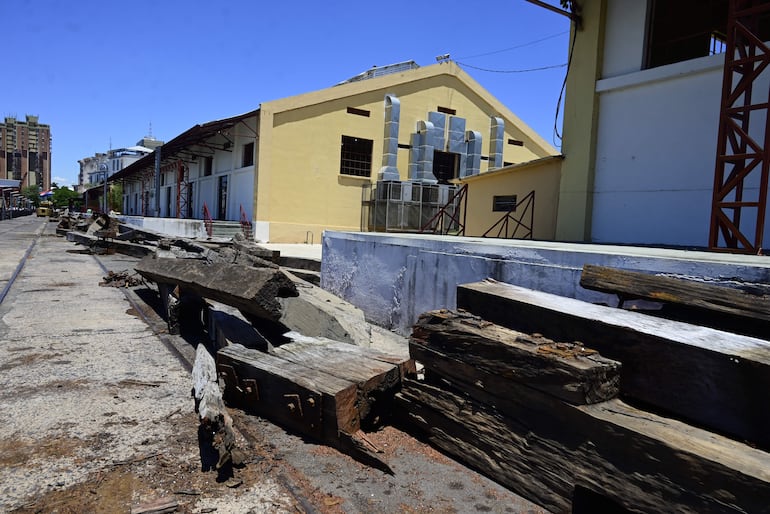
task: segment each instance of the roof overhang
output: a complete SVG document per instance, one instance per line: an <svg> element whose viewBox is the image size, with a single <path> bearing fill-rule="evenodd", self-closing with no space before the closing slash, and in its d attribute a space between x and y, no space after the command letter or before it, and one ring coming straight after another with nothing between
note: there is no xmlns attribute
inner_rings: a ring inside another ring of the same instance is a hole
<svg viewBox="0 0 770 514"><path fill-rule="evenodd" d="M198 145L206 146L207 141L240 123L245 120L258 114L259 108L249 112L228 118L212 121L194 126L162 145L156 148L154 152L144 156L108 178L108 182L114 182L127 179L133 175L137 175L149 169L154 169L156 156L155 152L161 151L161 166L175 160L179 159L181 154L192 147Z"/></svg>
<svg viewBox="0 0 770 514"><path fill-rule="evenodd" d="M486 179L492 177L518 172L523 170L540 166L553 162L560 162L564 160L564 155L560 154L540 158L525 162L510 165L475 175L452 180L453 183L462 184Z"/></svg>

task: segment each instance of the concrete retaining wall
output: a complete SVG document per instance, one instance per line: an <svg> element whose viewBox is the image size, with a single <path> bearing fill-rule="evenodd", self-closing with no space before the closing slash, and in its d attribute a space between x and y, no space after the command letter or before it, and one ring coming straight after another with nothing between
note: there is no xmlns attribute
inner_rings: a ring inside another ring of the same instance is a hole
<svg viewBox="0 0 770 514"><path fill-rule="evenodd" d="M323 239L321 278L321 286L363 310L368 320L407 336L419 314L434 308L456 308L456 285L489 278L529 288L588 301L617 305L617 297L581 289L579 280L583 264L590 264L692 277L708 277L720 281L737 281L770 283L770 258L678 250L597 245L404 234L359 233L325 231Z"/></svg>
<svg viewBox="0 0 770 514"><path fill-rule="evenodd" d="M143 228L147 230L178 237L195 238L207 239L207 235L204 224L202 220L188 219L163 218L136 216L117 216L121 222Z"/></svg>

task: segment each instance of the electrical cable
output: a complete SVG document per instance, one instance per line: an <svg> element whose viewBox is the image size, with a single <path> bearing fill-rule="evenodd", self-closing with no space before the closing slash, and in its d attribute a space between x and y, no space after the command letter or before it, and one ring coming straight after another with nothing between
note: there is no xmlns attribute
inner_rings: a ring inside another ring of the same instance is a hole
<svg viewBox="0 0 770 514"><path fill-rule="evenodd" d="M562 100L565 89L568 76L571 66L576 38L577 30L574 28L572 35L572 41L570 45L569 55L565 75L557 102L556 111L554 121L554 131L552 140L553 144L561 149L560 143L562 140L562 136L558 129L558 119Z"/></svg>
<svg viewBox="0 0 770 514"><path fill-rule="evenodd" d="M492 55L516 49L523 48L529 46L551 39L561 36L569 32L570 31L563 31L558 33L547 36L540 39L535 40L531 41L511 47L507 48L474 55L468 56L459 57L458 59L472 59L474 58Z"/></svg>
<svg viewBox="0 0 770 514"><path fill-rule="evenodd" d="M462 67L465 67L477 70L486 72L499 73L523 73L539 71L547 70L551 69L562 68L569 65L568 63L564 63L556 65L553 65L535 68L515 70L497 70L478 67L467 64L462 62L454 61L454 62Z"/></svg>

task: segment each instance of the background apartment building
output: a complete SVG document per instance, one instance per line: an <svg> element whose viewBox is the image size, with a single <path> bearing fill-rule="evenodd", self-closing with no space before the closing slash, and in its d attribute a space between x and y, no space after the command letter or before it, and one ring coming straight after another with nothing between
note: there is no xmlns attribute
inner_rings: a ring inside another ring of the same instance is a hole
<svg viewBox="0 0 770 514"><path fill-rule="evenodd" d="M25 121L18 120L14 117L5 117L4 122L0 124L0 178L20 181L20 187L37 186L44 190L50 189L51 183L51 134L49 125L39 123L38 116L26 115Z"/></svg>

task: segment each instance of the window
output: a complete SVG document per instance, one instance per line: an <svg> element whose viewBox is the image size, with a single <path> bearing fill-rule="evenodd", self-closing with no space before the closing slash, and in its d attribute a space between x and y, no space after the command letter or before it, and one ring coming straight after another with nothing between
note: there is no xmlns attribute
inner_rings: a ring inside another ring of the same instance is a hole
<svg viewBox="0 0 770 514"><path fill-rule="evenodd" d="M726 39L728 8L728 0L653 0L650 4L648 19L645 67L650 68L724 52ZM762 40L767 40L769 35L767 21L763 19L759 25Z"/></svg>
<svg viewBox="0 0 770 514"><path fill-rule="evenodd" d="M371 175L373 142L372 140L347 136L342 135L340 174L353 176L368 177Z"/></svg>
<svg viewBox="0 0 770 514"><path fill-rule="evenodd" d="M228 186L228 175L219 176L218 193L217 220L225 220L227 215L227 208Z"/></svg>
<svg viewBox="0 0 770 514"><path fill-rule="evenodd" d="M251 166L254 164L254 152L255 146L254 141L250 143L246 144L243 147L242 163L241 165L242 167Z"/></svg>
<svg viewBox="0 0 770 514"><path fill-rule="evenodd" d="M361 116L368 117L370 116L370 112L371 111L362 109L351 107L347 107L347 113Z"/></svg>
<svg viewBox="0 0 770 514"><path fill-rule="evenodd" d="M212 174L213 164L213 156L206 156L202 158L201 164L202 172L202 176L209 176Z"/></svg>
<svg viewBox="0 0 770 514"><path fill-rule="evenodd" d="M506 212L515 211L517 204L517 195L504 195L502 196L493 196L493 204L492 208L493 212Z"/></svg>
<svg viewBox="0 0 770 514"><path fill-rule="evenodd" d="M443 113L451 115L456 115L456 110L454 109L449 108L440 106L438 106L436 111Z"/></svg>

